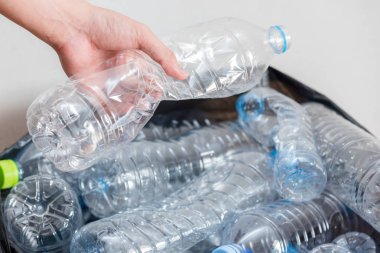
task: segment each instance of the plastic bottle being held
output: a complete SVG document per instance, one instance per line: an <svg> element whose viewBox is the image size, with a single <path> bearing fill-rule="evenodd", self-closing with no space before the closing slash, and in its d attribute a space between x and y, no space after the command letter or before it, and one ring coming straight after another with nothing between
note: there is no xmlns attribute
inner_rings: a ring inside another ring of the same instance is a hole
<svg viewBox="0 0 380 253"><path fill-rule="evenodd" d="M251 253L249 252L272 253L286 253L291 249L297 248L302 245L310 249L316 246L327 242L331 242L333 238L341 234L352 230L357 227L357 217L344 206L342 202L329 192L323 192L320 198L305 202L298 202L280 201L238 214L233 222L224 229L223 244L228 244L238 252ZM220 253L230 251L214 251ZM234 246L235 243L240 246Z"/></svg>
<svg viewBox="0 0 380 253"><path fill-rule="evenodd" d="M275 146L276 152L274 171L274 179L277 186L276 188L283 198L298 201L303 201L312 199L318 196L324 190L327 180L326 173L316 147L310 118L305 110L298 103L274 90L269 88L257 88L241 96L236 102L236 106L239 116L239 121L255 139L267 146Z"/></svg>
<svg viewBox="0 0 380 253"><path fill-rule="evenodd" d="M92 213L98 217L105 217L131 209L156 203L180 188L184 186L194 178L225 160L228 156L236 150L249 147L261 151L262 147L235 122L225 122L194 130L177 139L166 142L162 141L142 141L129 143L110 159L102 162L85 171L79 180L79 185L82 197Z"/></svg>
<svg viewBox="0 0 380 253"><path fill-rule="evenodd" d="M349 232L347 233L342 235L334 239L333 242L334 243L343 247L344 247L349 250L350 253L356 253L354 252L363 253L376 253L376 244L374 240L368 235L364 233L356 232Z"/></svg>
<svg viewBox="0 0 380 253"><path fill-rule="evenodd" d="M327 243L316 247L309 252L312 253L356 253L356 251L352 252L350 251L346 248L336 244L331 243ZM359 253L358 251L357 253Z"/></svg>
<svg viewBox="0 0 380 253"><path fill-rule="evenodd" d="M231 171L223 179L208 186L209 191L198 195L191 203L185 202L172 208L148 210L137 210L115 215L86 225L76 234L71 245L71 252L121 252L130 253L135 252L170 253L183 252L221 229L235 211L260 203L273 201L276 196L271 185L271 175L266 161L267 155L260 153L250 156L250 161L243 161L221 165Z"/></svg>
<svg viewBox="0 0 380 253"><path fill-rule="evenodd" d="M328 188L341 199L348 206L379 231L380 231L380 189L378 186L380 179L380 141L366 132L320 104L306 104L307 110L311 116L313 123L316 138L319 150L324 162L329 179Z"/></svg>
<svg viewBox="0 0 380 253"><path fill-rule="evenodd" d="M67 84L58 86L43 93L30 106L27 113L27 126L37 147L60 169L82 170L94 164L104 156L112 152L119 143L133 140L155 111L160 101L167 100L226 97L249 90L256 85L267 68L272 56L286 52L289 46L289 36L281 26L274 26L266 30L237 19L224 18L195 26L177 33L167 38L167 44L175 53L179 62L190 75L185 81L175 80L167 76L159 65L142 52L132 50L111 59L101 66L96 73L73 77Z"/></svg>
<svg viewBox="0 0 380 253"><path fill-rule="evenodd" d="M13 188L5 200L4 209L4 219L9 237L19 252L31 253L32 252L68 252L68 247L73 235L82 224L82 216L81 209L76 194L67 183L60 179L48 176L32 176L26 178Z"/></svg>
<svg viewBox="0 0 380 253"><path fill-rule="evenodd" d="M42 175L49 175L57 177L62 179L69 183L74 190L78 193L77 179L74 175L57 170L54 166L54 164L42 156L42 154L35 146L31 141L30 143L25 145L16 156L14 159L0 160L0 174L2 175L0 178L0 189L5 189L14 187L18 182L29 176L41 174Z"/></svg>

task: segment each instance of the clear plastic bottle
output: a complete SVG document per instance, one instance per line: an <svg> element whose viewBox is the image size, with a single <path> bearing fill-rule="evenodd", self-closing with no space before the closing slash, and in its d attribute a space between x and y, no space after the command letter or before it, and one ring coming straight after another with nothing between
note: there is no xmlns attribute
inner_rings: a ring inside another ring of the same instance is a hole
<svg viewBox="0 0 380 253"><path fill-rule="evenodd" d="M239 247L232 245L229 247L240 249L246 249L242 252L279 253L285 253L291 248L297 248L302 245L310 249L316 246L330 241L337 236L356 228L357 226L357 217L344 206L343 203L330 193L324 191L320 198L305 202L299 202L279 201L240 214L224 229L223 244L236 243Z"/></svg>
<svg viewBox="0 0 380 253"><path fill-rule="evenodd" d="M205 116L206 115L198 111L176 111L164 115L160 114L154 116L148 124L140 131L134 141L142 140L146 140L153 141L158 139L165 140L176 138L182 135L191 130L197 129L206 126L210 126L213 122Z"/></svg>
<svg viewBox="0 0 380 253"><path fill-rule="evenodd" d="M54 164L42 156L42 154L36 147L31 141L23 146L21 146L16 156L12 159L0 160L0 174L2 175L0 178L0 189L5 189L14 187L18 183L25 178L33 175L52 176L63 180L70 185L77 195L82 208L83 220L86 222L93 218L84 203L79 190L78 180L81 176L82 172L72 173L64 172L55 168Z"/></svg>
<svg viewBox="0 0 380 253"><path fill-rule="evenodd" d="M36 252L68 252L68 246L76 230L82 225L82 218L81 209L76 194L67 183L60 179L48 176L32 176L26 178L13 188L7 197L4 204L4 219L9 237L19 251L27 253Z"/></svg>
<svg viewBox="0 0 380 253"><path fill-rule="evenodd" d="M326 244L325 244L318 246L310 251L310 253L355 253L350 251L346 248L332 243L328 243ZM356 251L354 252L356 253ZM357 253L359 253L358 251ZM360 253L362 253L361 251Z"/></svg>
<svg viewBox="0 0 380 253"><path fill-rule="evenodd" d="M364 233L356 232L351 232L344 234L334 239L333 242L334 243L343 247L344 247L349 250L350 253L357 253L355 252L362 253L376 253L376 244L374 240L368 235Z"/></svg>
<svg viewBox="0 0 380 253"><path fill-rule="evenodd" d="M153 142L147 141L132 142L128 144L109 160L104 160L83 173L80 179L79 185L82 197L92 213L97 217L105 217L134 208L154 204L183 186L204 172L214 167L219 163L224 161L228 154L240 149L249 147L262 150L261 146L251 137L235 122L225 122L194 130L177 139L167 142L157 140Z"/></svg>
<svg viewBox="0 0 380 253"><path fill-rule="evenodd" d="M200 128L204 126L208 126L212 123L206 119L205 121L191 120L193 121L185 120L181 122L175 120L171 121L169 125L164 126L151 123L146 127L141 130L135 140L135 141L142 140L148 140L153 141L157 139L165 140L169 140L169 139L178 137L191 130Z"/></svg>
<svg viewBox="0 0 380 253"><path fill-rule="evenodd" d="M78 187L78 180L80 177L80 172L72 173L64 172L55 168L54 164L45 158L43 156L42 152L37 149L33 143L29 139L31 138L26 136L18 141L20 148L20 150L16 156L12 159L0 160L0 174L2 175L0 178L0 189L7 189L13 187L24 178L33 175L49 175L63 179L72 187L79 196L80 194ZM152 123L143 128L138 137L139 140L151 140L153 141L159 139L168 140L179 136L193 129L197 129L202 127L211 125L211 121L204 115L199 112L189 112L186 116L181 117L175 113L163 116L158 115L154 121L156 123Z"/></svg>
<svg viewBox="0 0 380 253"><path fill-rule="evenodd" d="M307 110L311 116L318 146L321 155L329 178L328 188L341 199L348 206L379 231L380 231L380 189L378 186L380 179L380 141L363 130L356 126L322 105L314 103L306 105Z"/></svg>
<svg viewBox="0 0 380 253"><path fill-rule="evenodd" d="M255 137L261 143L268 146L275 146L276 152L274 171L274 179L280 194L283 198L298 201L309 200L319 196L326 186L327 178L323 164L316 147L310 118L304 108L292 99L287 97L272 89L263 87L252 89L250 92L240 96L236 103L236 107L239 115L239 122L244 126L248 133Z"/></svg>
<svg viewBox="0 0 380 253"><path fill-rule="evenodd" d="M32 103L27 112L27 126L35 144L49 160L53 161L59 169L81 170L89 167L108 154L113 152L121 142L131 142L155 111L160 101L167 100L226 97L248 90L256 85L267 68L272 56L287 51L290 37L282 27L274 26L266 30L237 19L225 18L191 27L166 38L166 42L176 55L180 63L190 75L185 81L174 80L166 75L161 67L141 51L128 51L108 61L95 73L72 78L66 85L61 85L44 92Z"/></svg>
<svg viewBox="0 0 380 253"><path fill-rule="evenodd" d="M0 174L2 175L0 178L0 189L6 189L14 187L18 182L29 176L41 174L42 175L50 175L64 180L69 183L74 190L79 194L77 183L77 177L69 173L66 173L56 169L53 163L44 158L39 150L35 146L31 141L30 143L25 145L16 156L14 159L0 160Z"/></svg>
<svg viewBox="0 0 380 253"><path fill-rule="evenodd" d="M271 174L268 166L266 154L256 152L256 155L250 156L250 160L230 163L222 166L230 171L226 177L209 185L208 191L201 194L194 193L197 197L192 200L190 204L186 201L179 203L173 208L146 210L138 210L115 215L86 225L76 234L71 244L71 252L119 252L130 253L135 252L170 253L183 252L218 231L230 219L233 212L263 202L273 201L276 197L271 184Z"/></svg>

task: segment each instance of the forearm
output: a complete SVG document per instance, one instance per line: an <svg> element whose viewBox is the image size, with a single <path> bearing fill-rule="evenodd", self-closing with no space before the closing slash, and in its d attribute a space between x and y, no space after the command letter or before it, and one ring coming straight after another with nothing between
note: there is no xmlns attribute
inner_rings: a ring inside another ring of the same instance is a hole
<svg viewBox="0 0 380 253"><path fill-rule="evenodd" d="M81 0L0 0L0 13L14 22L28 30L36 36L50 45L57 48L75 32L74 27L80 30L82 21L88 13L89 4L85 1Z"/></svg>
<svg viewBox="0 0 380 253"><path fill-rule="evenodd" d="M117 12L92 5L85 0L0 0L0 13L26 29L45 42L54 48L60 58L63 68L68 75L76 74L85 72L93 67L124 50L138 49L143 51L149 55L152 59L159 63L168 74L179 79L185 79L188 75L179 66L175 56L154 34L151 30L144 25Z"/></svg>

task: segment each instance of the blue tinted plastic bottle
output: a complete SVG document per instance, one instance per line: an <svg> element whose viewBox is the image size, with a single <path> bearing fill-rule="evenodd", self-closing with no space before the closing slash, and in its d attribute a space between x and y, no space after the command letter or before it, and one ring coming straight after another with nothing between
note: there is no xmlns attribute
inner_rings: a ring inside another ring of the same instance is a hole
<svg viewBox="0 0 380 253"><path fill-rule="evenodd" d="M239 115L239 121L252 136L264 145L270 146L274 146L276 151L274 171L274 177L277 189L282 197L297 201L302 201L309 200L318 196L324 190L327 180L326 173L316 147L310 118L302 106L293 100L270 88L256 88L245 94L240 96L236 103L236 107Z"/></svg>

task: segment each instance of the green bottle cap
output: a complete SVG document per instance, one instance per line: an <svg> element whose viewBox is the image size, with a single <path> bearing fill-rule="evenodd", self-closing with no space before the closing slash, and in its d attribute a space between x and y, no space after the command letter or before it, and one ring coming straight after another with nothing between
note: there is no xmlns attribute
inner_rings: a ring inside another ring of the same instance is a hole
<svg viewBox="0 0 380 253"><path fill-rule="evenodd" d="M12 160L0 160L0 189L6 189L11 188L16 185L19 181L19 170L17 164Z"/></svg>

